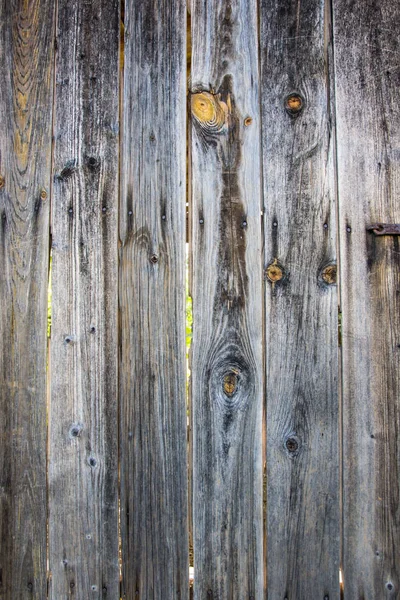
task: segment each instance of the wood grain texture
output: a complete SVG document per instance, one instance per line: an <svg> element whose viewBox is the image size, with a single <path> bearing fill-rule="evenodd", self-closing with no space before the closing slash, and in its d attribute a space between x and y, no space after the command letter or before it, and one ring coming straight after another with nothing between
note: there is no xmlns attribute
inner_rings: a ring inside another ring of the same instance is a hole
<svg viewBox="0 0 400 600"><path fill-rule="evenodd" d="M261 30L264 209L266 304L266 419L267 441L267 540L268 598L285 598L289 600L334 599L339 598L339 502L337 310L337 290L335 285L336 235L332 107L330 101L331 44L329 11L322 0L273 2L261 0Z"/></svg>
<svg viewBox="0 0 400 600"><path fill-rule="evenodd" d="M46 319L49 243L48 225L51 158L52 84L54 17L52 4L41 0L1 0L0 5L0 120L1 124L0 147L0 436L0 594L1 600L32 599L41 600L46 597L46 514L47 510L46 489Z"/></svg>
<svg viewBox="0 0 400 600"><path fill-rule="evenodd" d="M255 3L245 0L224 2L195 0L191 7L192 34L191 96L192 279L193 313L192 369L193 445L193 482L194 598L220 600L260 600L263 596L262 445L262 342L261 179L260 175L257 19Z"/></svg>
<svg viewBox="0 0 400 600"><path fill-rule="evenodd" d="M338 184L340 207L340 236L343 330L344 521L343 558L345 599L400 598L400 515L399 511L400 475L400 447L399 440L400 418L400 256L399 237L376 237L366 229L375 222L400 223L400 110L398 101L400 44L398 33L400 28L400 8L398 3L387 0L376 3L371 0L350 5L342 0L337 0L334 4L338 150Z"/></svg>
<svg viewBox="0 0 400 600"><path fill-rule="evenodd" d="M119 0L98 0L89 3L76 0L59 0L58 5L55 123L54 128L54 201L52 205L52 311L49 492L49 543L51 579L50 597L58 600L71 597L80 600L92 598L119 599L118 528L118 486L117 345L118 211L119 102Z"/></svg>
<svg viewBox="0 0 400 600"><path fill-rule="evenodd" d="M186 156L186 5L182 0L127 0L125 7L125 40L121 180L120 251L120 318L121 336L120 357L121 525L123 570L122 595L128 600L188 599L189 590L187 499L187 422L185 390L185 244Z"/></svg>

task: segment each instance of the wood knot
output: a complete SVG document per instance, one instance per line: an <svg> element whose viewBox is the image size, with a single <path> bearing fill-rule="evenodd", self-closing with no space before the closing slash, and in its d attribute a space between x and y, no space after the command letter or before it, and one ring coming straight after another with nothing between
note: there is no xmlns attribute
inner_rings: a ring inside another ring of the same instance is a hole
<svg viewBox="0 0 400 600"><path fill-rule="evenodd" d="M279 264L277 259L274 259L267 267L265 273L266 277L271 283L275 283L283 279L284 275L284 271L282 266Z"/></svg>
<svg viewBox="0 0 400 600"><path fill-rule="evenodd" d="M304 104L303 98L297 93L292 93L287 96L285 102L285 108L288 113L292 115L296 115L300 113L303 108Z"/></svg>
<svg viewBox="0 0 400 600"><path fill-rule="evenodd" d="M285 448L290 458L294 458L298 456L300 449L300 441L298 437L294 434L292 434L286 439L285 444Z"/></svg>
<svg viewBox="0 0 400 600"><path fill-rule="evenodd" d="M321 276L322 280L328 285L335 285L337 281L337 265L335 264L329 264L322 269Z"/></svg>
<svg viewBox="0 0 400 600"><path fill-rule="evenodd" d="M223 379L223 386L224 392L227 396L231 397L235 392L237 388L238 382L238 380L237 373L233 372L226 373Z"/></svg>
<svg viewBox="0 0 400 600"><path fill-rule="evenodd" d="M0 176L0 189L4 187L5 185L5 178L2 176Z"/></svg>
<svg viewBox="0 0 400 600"><path fill-rule="evenodd" d="M199 93L195 93L191 95L191 109L193 116L199 124L207 129L217 132L221 131L225 125L226 121L226 114L221 104L214 95L209 92L201 92Z"/></svg>

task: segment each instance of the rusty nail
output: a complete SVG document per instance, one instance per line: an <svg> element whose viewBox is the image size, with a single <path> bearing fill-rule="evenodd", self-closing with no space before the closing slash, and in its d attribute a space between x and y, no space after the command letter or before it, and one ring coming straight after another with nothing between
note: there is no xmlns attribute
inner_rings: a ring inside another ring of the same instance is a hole
<svg viewBox="0 0 400 600"><path fill-rule="evenodd" d="M299 113L302 110L304 102L302 97L297 93L292 93L286 97L285 104L286 111L290 114L294 115Z"/></svg>
<svg viewBox="0 0 400 600"><path fill-rule="evenodd" d="M252 122L252 118L249 116L247 116L244 120L244 124L247 128Z"/></svg>
<svg viewBox="0 0 400 600"><path fill-rule="evenodd" d="M337 266L335 265L327 265L323 270L321 276L324 282L329 285L333 285L336 284L337 278Z"/></svg>

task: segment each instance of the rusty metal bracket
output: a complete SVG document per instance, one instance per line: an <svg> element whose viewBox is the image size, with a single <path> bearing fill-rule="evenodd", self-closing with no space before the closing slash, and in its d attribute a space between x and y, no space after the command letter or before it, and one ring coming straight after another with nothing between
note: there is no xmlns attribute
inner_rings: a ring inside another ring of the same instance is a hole
<svg viewBox="0 0 400 600"><path fill-rule="evenodd" d="M373 232L376 236L393 235L400 235L400 224L391 224L377 223L367 227L367 230Z"/></svg>

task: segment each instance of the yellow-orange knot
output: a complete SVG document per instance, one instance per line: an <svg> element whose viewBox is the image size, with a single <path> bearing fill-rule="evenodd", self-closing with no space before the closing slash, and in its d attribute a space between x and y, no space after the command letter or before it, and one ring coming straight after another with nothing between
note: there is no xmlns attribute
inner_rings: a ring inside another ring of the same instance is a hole
<svg viewBox="0 0 400 600"><path fill-rule="evenodd" d="M268 279L271 283L274 283L281 280L283 277L283 271L281 267L278 263L277 259L273 259L275 260L269 265L268 266L266 270L266 275Z"/></svg>
<svg viewBox="0 0 400 600"><path fill-rule="evenodd" d="M237 384L238 380L237 375L235 372L230 372L224 375L223 386L225 394L228 396L232 396L237 388Z"/></svg>
<svg viewBox="0 0 400 600"><path fill-rule="evenodd" d="M193 116L201 125L204 128L210 132L218 133L223 129L226 123L227 115L227 106L219 101L219 98L208 92L196 93L191 95L191 107Z"/></svg>
<svg viewBox="0 0 400 600"><path fill-rule="evenodd" d="M191 106L193 115L201 122L211 122L215 120L216 114L215 102L213 97L211 93L205 92L194 94L191 97Z"/></svg>

